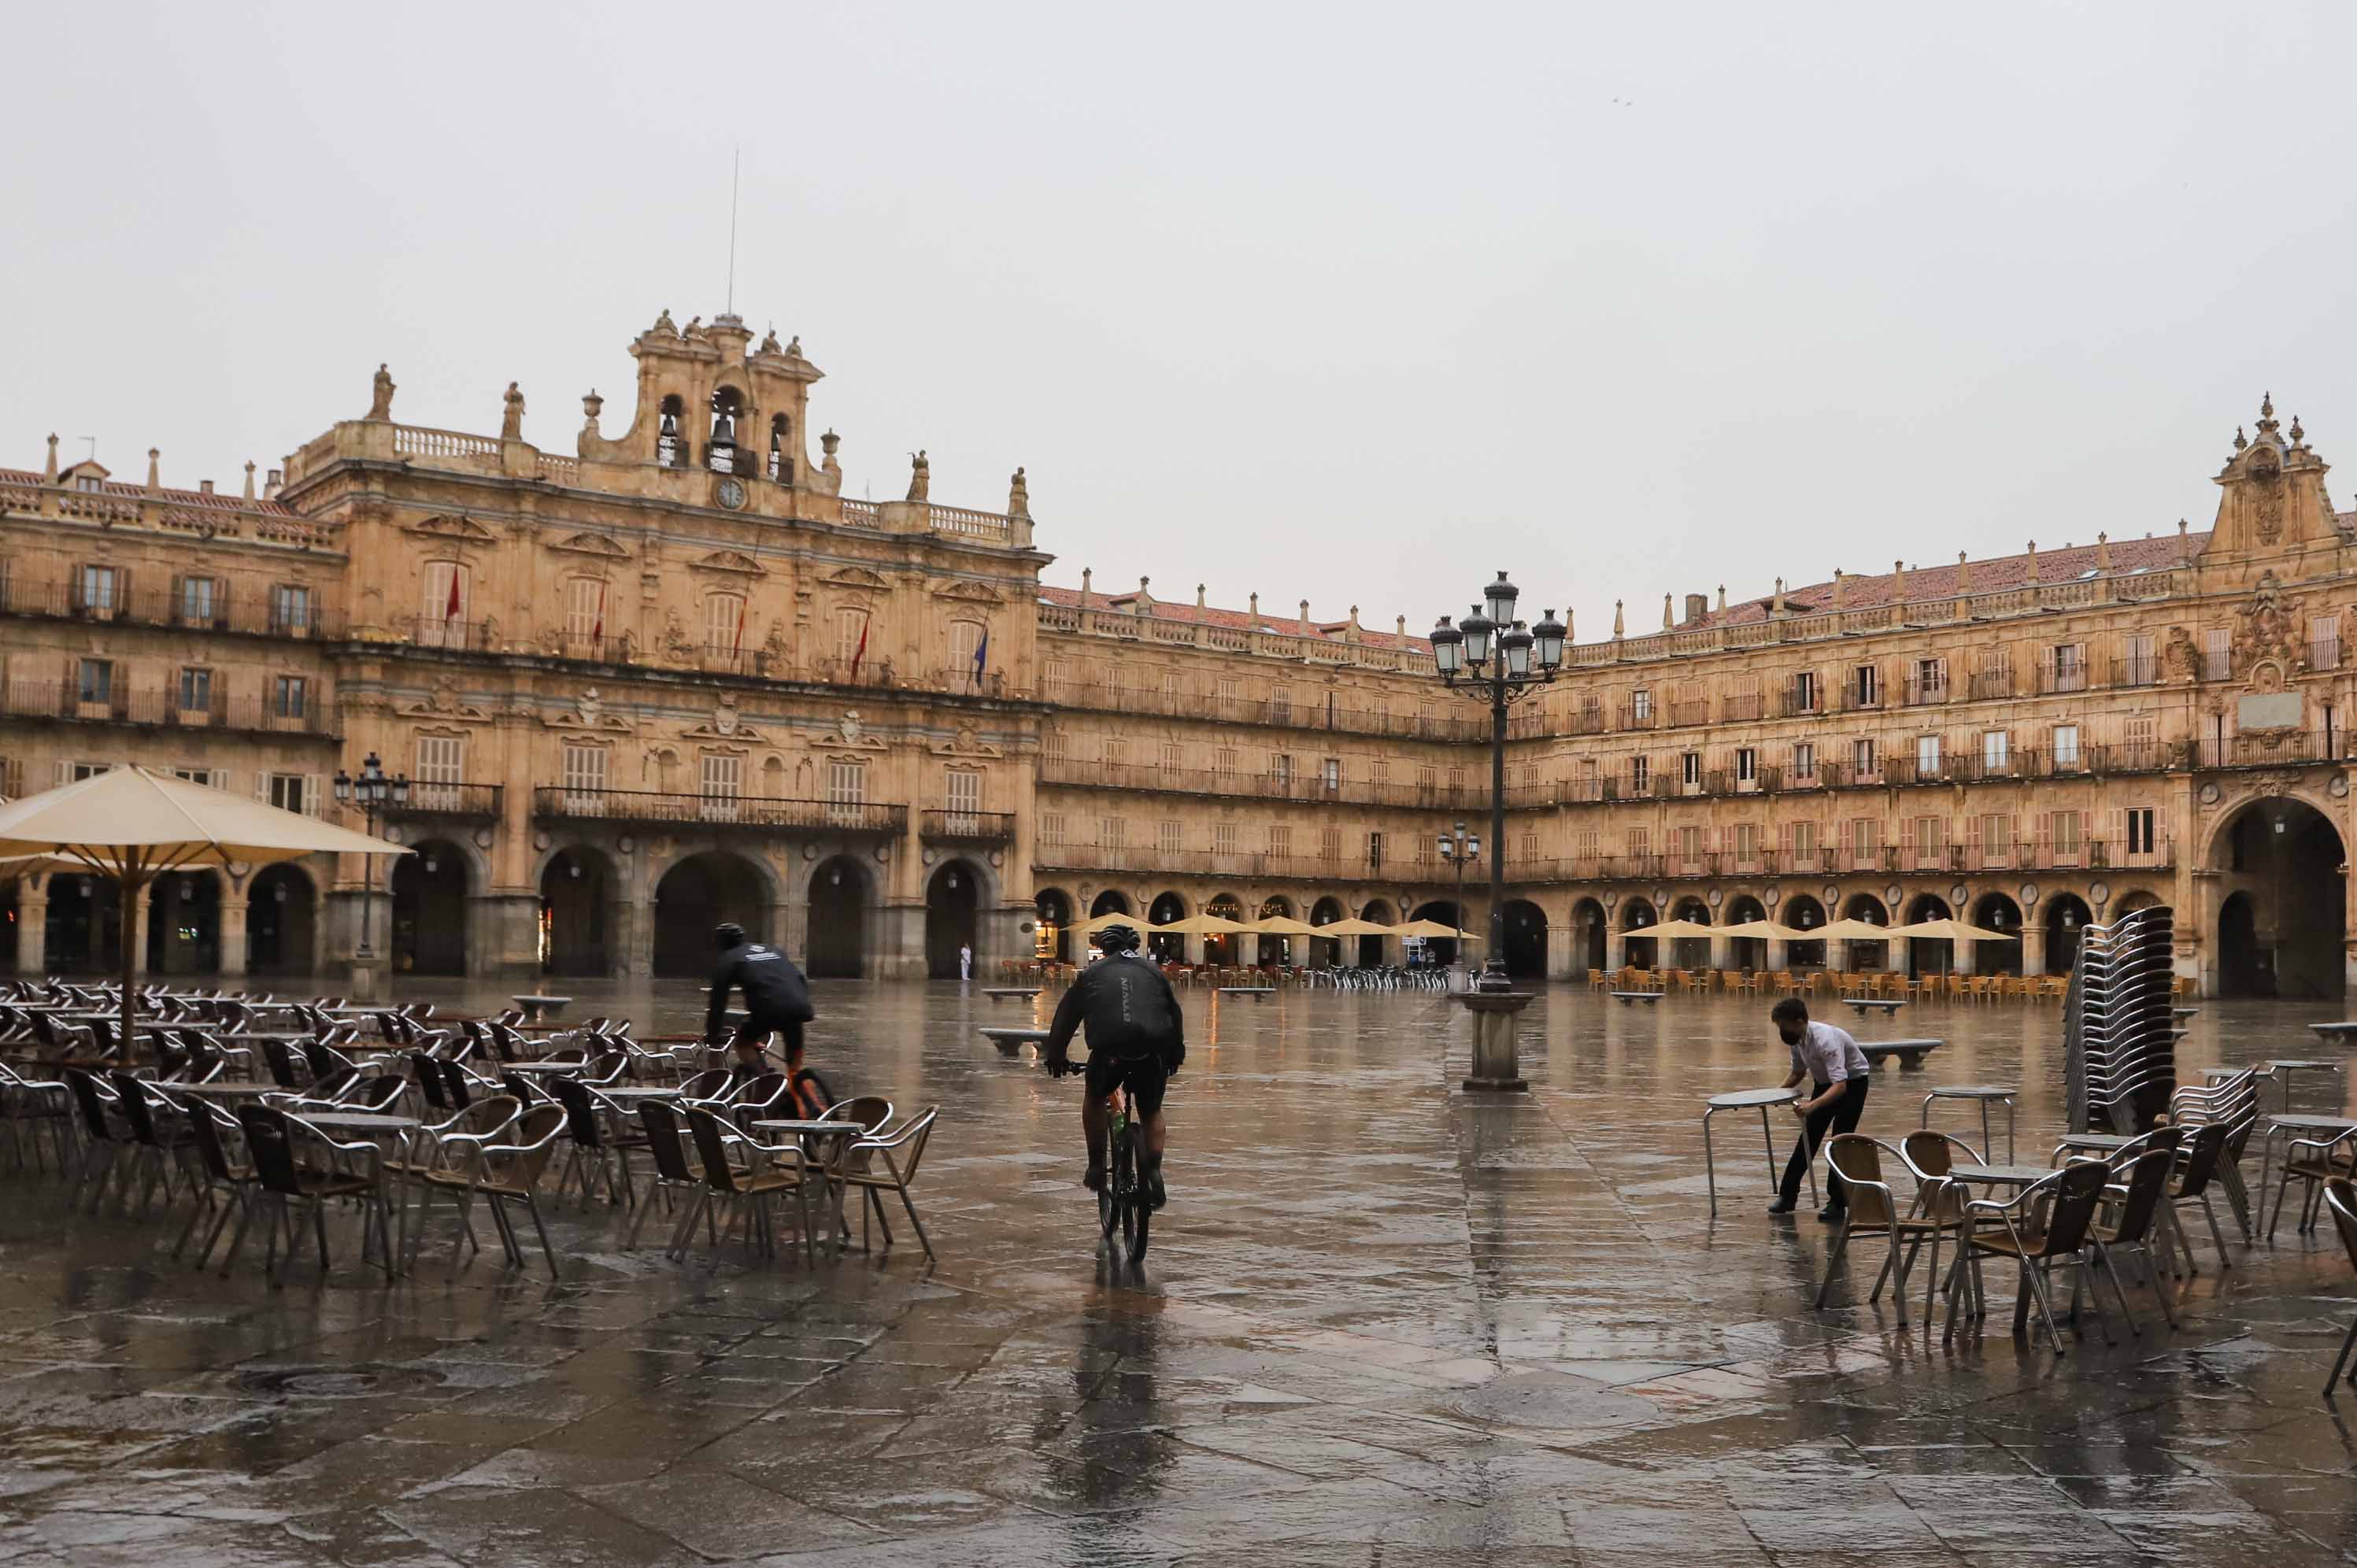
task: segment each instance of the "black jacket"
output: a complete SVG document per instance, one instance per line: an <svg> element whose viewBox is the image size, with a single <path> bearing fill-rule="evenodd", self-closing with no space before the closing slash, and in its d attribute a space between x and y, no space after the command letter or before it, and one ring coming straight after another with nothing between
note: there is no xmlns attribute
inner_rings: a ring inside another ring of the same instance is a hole
<svg viewBox="0 0 2357 1568"><path fill-rule="evenodd" d="M1073 1034L1085 1025L1085 1037L1091 1051L1125 1058L1160 1057L1172 1070L1184 1059L1183 1015L1168 981L1152 962L1141 958L1124 955L1106 957L1082 970L1059 1004L1042 1055L1050 1061L1064 1060Z"/></svg>
<svg viewBox="0 0 2357 1568"><path fill-rule="evenodd" d="M762 943L748 942L724 951L711 983L705 1034L707 1040L719 1036L731 989L742 990L748 1016L758 1025L772 1026L806 1022L815 1016L806 980L797 967L780 950Z"/></svg>

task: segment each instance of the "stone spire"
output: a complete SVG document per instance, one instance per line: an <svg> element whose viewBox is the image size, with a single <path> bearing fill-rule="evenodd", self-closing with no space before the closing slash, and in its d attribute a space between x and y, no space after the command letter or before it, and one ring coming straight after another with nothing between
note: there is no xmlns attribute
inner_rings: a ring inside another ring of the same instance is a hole
<svg viewBox="0 0 2357 1568"><path fill-rule="evenodd" d="M1082 581L1081 590L1081 608L1084 610L1088 608L1092 579L1092 569L1084 566L1082 574Z"/></svg>
<svg viewBox="0 0 2357 1568"><path fill-rule="evenodd" d="M1258 614L1258 596L1256 591L1249 595L1249 616L1253 623L1250 629L1257 633L1261 628Z"/></svg>
<svg viewBox="0 0 2357 1568"><path fill-rule="evenodd" d="M1724 614L1727 609L1727 588L1723 583L1717 586L1717 607L1718 613Z"/></svg>
<svg viewBox="0 0 2357 1568"><path fill-rule="evenodd" d="M2263 397L2259 418L2256 427L2262 436L2271 435L2278 427L2278 421L2275 418L2271 397L2271 393L2265 393Z"/></svg>
<svg viewBox="0 0 2357 1568"><path fill-rule="evenodd" d="M1780 576L1774 580L1774 586L1770 607L1770 616L1780 616L1785 613L1784 593L1784 579Z"/></svg>
<svg viewBox="0 0 2357 1568"><path fill-rule="evenodd" d="M1204 584L1199 583L1197 593L1196 607L1201 612L1207 609L1206 587Z"/></svg>
<svg viewBox="0 0 2357 1568"><path fill-rule="evenodd" d="M58 450L59 437L54 432L48 436L48 452L44 474L45 481L52 485L57 483L59 473Z"/></svg>
<svg viewBox="0 0 2357 1568"><path fill-rule="evenodd" d="M2190 543L2189 522L2181 517L2179 525L2179 564L2190 563L2191 558Z"/></svg>
<svg viewBox="0 0 2357 1568"><path fill-rule="evenodd" d="M1142 575L1134 607L1136 615L1142 618L1151 615L1154 602L1149 592L1150 577Z"/></svg>
<svg viewBox="0 0 2357 1568"><path fill-rule="evenodd" d="M1624 610L1624 601L1616 599L1615 616L1612 635L1616 640L1625 636Z"/></svg>
<svg viewBox="0 0 2357 1568"><path fill-rule="evenodd" d="M2029 542L2028 555L2028 580L2032 585L2040 582L2040 569L2037 548L2034 539Z"/></svg>
<svg viewBox="0 0 2357 1568"><path fill-rule="evenodd" d="M1309 615L1309 601L1305 599L1299 602L1297 628L1297 634L1306 636L1310 632Z"/></svg>
<svg viewBox="0 0 2357 1568"><path fill-rule="evenodd" d="M1673 596L1665 592L1663 599L1663 607L1662 629L1665 631L1672 629L1674 626L1672 605Z"/></svg>
<svg viewBox="0 0 2357 1568"><path fill-rule="evenodd" d="M1834 608L1839 610L1845 607L1847 595L1847 578L1843 570L1837 567L1834 575L1831 602Z"/></svg>
<svg viewBox="0 0 2357 1568"><path fill-rule="evenodd" d="M1566 647L1570 646L1574 639L1574 611L1567 604L1564 616L1565 639Z"/></svg>
<svg viewBox="0 0 2357 1568"><path fill-rule="evenodd" d="M148 452L148 467L146 481L146 488L151 494L158 492L160 489L159 470L160 452L158 448L151 447Z"/></svg>
<svg viewBox="0 0 2357 1568"><path fill-rule="evenodd" d="M2095 568L2099 573L2107 572L2112 568L2107 532L2099 532L2096 547Z"/></svg>
<svg viewBox="0 0 2357 1568"><path fill-rule="evenodd" d="M1395 635L1401 645L1405 645L1406 639L1405 623L1405 615L1396 618L1395 626Z"/></svg>
<svg viewBox="0 0 2357 1568"><path fill-rule="evenodd" d="M1957 560L1956 594L1960 596L1966 595L1970 592L1969 580L1969 569L1966 553L1960 550Z"/></svg>
<svg viewBox="0 0 2357 1568"><path fill-rule="evenodd" d="M1907 601L1907 590L1906 569L1903 561L1894 561L1892 589L1893 603L1903 607Z"/></svg>
<svg viewBox="0 0 2357 1568"><path fill-rule="evenodd" d="M256 499L255 474L257 465L251 459L244 464L244 477L243 499L250 503Z"/></svg>

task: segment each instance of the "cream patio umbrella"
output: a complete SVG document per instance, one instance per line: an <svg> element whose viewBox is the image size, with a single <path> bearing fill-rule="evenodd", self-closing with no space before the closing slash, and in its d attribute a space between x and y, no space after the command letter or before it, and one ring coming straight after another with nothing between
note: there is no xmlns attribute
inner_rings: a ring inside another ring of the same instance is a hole
<svg viewBox="0 0 2357 1568"><path fill-rule="evenodd" d="M1894 934L1893 929L1853 918L1846 917L1809 932L1810 940L1863 941L1888 941Z"/></svg>
<svg viewBox="0 0 2357 1568"><path fill-rule="evenodd" d="M1821 933L1786 926L1770 919L1761 918L1713 929L1716 935L1732 938L1746 938L1784 940L1813 940L1820 939Z"/></svg>
<svg viewBox="0 0 2357 1568"><path fill-rule="evenodd" d="M1089 935L1115 925L1126 926L1142 932L1161 931L1171 928L1156 926L1139 917L1114 912L1092 917L1078 928L1082 934Z"/></svg>
<svg viewBox="0 0 2357 1568"><path fill-rule="evenodd" d="M1417 919L1392 929L1386 934L1405 937L1434 939L1472 940L1474 933L1454 928L1444 923L1427 919Z"/></svg>
<svg viewBox="0 0 2357 1568"><path fill-rule="evenodd" d="M1181 920L1153 928L1157 931L1180 935L1216 936L1248 934L1251 929L1244 923L1206 914L1200 913Z"/></svg>
<svg viewBox="0 0 2357 1568"><path fill-rule="evenodd" d="M1728 934L1728 929L1716 927L1684 918L1677 918L1645 927L1629 929L1623 936L1646 936L1672 940L1707 939Z"/></svg>
<svg viewBox="0 0 2357 1568"><path fill-rule="evenodd" d="M2018 934L1986 929L1953 918L1943 918L1890 929L1888 934L1894 939L1944 940L1953 941L2002 941L2017 940Z"/></svg>
<svg viewBox="0 0 2357 1568"><path fill-rule="evenodd" d="M0 806L0 856L43 856L71 862L76 868L113 880L120 887L122 979L121 1043L126 1060L133 1055L136 895L158 875L193 867L251 868L317 853L407 854L404 847L259 801L140 768L125 766Z"/></svg>
<svg viewBox="0 0 2357 1568"><path fill-rule="evenodd" d="M1295 937L1318 936L1328 934L1325 929L1287 917L1266 917L1245 924L1243 929L1250 934Z"/></svg>
<svg viewBox="0 0 2357 1568"><path fill-rule="evenodd" d="M1387 937L1400 934L1397 929L1354 918L1351 918L1312 928L1317 936L1327 938L1364 937L1370 936Z"/></svg>

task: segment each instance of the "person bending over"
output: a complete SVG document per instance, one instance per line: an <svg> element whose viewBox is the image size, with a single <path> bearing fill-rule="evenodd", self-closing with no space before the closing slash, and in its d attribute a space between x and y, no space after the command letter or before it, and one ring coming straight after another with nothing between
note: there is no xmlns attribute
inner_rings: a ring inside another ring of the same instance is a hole
<svg viewBox="0 0 2357 1568"><path fill-rule="evenodd" d="M716 928L714 939L722 954L711 986L705 1031L707 1044L720 1045L730 993L742 992L748 1014L733 1037L732 1089L764 1072L783 1070L789 1077L795 1115L816 1118L833 1104L832 1095L817 1074L804 1066L804 1025L815 1016L805 977L780 950L748 941L741 927L730 921ZM765 1048L772 1034L782 1036L785 1053L782 1063Z"/></svg>
<svg viewBox="0 0 2357 1568"><path fill-rule="evenodd" d="M1116 1089L1127 1089L1132 1111L1145 1137L1138 1177L1154 1209L1168 1201L1161 1172L1168 1133L1163 1105L1167 1079L1184 1061L1183 1019L1176 994L1157 967L1139 954L1140 939L1134 929L1115 924L1096 934L1096 944L1105 956L1082 970L1060 1003L1041 1054L1051 1073L1069 1071L1070 1040L1084 1026L1088 1051L1082 1112L1089 1160L1082 1184L1092 1190L1101 1190L1105 1179L1108 1100Z"/></svg>
<svg viewBox="0 0 2357 1568"><path fill-rule="evenodd" d="M1770 1017L1791 1053L1791 1073L1783 1087L1795 1088L1807 1079L1812 1090L1793 1102L1792 1109L1804 1122L1803 1135L1786 1167L1778 1197L1768 1212L1780 1215L1794 1210L1802 1182L1820 1144L1827 1135L1855 1132L1864 1112L1872 1069L1851 1034L1835 1026L1810 1020L1804 1002L1794 996L1776 1002ZM1843 1218L1847 1199L1840 1176L1828 1168L1826 1205L1819 1211L1819 1219L1834 1224Z"/></svg>

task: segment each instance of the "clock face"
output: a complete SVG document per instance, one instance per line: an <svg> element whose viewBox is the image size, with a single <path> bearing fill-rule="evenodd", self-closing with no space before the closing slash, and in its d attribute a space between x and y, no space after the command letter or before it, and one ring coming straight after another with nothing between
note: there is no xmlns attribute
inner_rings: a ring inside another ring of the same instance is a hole
<svg viewBox="0 0 2357 1568"><path fill-rule="evenodd" d="M737 510L743 507L747 499L747 490L739 479L731 477L721 478L716 488L716 499L722 507L731 510Z"/></svg>

